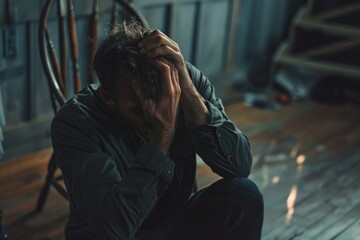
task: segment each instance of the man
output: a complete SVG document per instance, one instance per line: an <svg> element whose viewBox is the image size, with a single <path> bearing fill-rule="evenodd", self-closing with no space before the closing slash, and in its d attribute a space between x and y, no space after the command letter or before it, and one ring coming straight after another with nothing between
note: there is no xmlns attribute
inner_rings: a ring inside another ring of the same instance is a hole
<svg viewBox="0 0 360 240"><path fill-rule="evenodd" d="M228 120L220 99L216 98L213 87L203 73L190 64L185 62L178 45L159 30L150 31L138 23L131 21L115 28L111 34L102 42L94 58L93 64L101 86L90 85L69 100L58 112L52 123L52 141L58 165L61 169L70 198L70 214L65 231L66 239L186 239L260 239L263 216L263 204L262 197L255 184L246 178L250 173L251 157L248 139ZM196 153L223 179L196 193L192 193L196 167Z"/></svg>

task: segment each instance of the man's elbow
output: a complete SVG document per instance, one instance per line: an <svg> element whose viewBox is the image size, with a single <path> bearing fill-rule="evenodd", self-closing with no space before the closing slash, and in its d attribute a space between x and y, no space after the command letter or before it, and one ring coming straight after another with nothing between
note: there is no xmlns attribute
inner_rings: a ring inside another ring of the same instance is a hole
<svg viewBox="0 0 360 240"><path fill-rule="evenodd" d="M240 162L241 160L241 177L247 177L250 175L252 163L252 157L250 143L249 139L243 134L242 135L242 152Z"/></svg>
<svg viewBox="0 0 360 240"><path fill-rule="evenodd" d="M239 160L240 164L239 163L238 176L241 177L247 177L249 176L251 172L252 162L252 157L250 149L250 147L247 143L247 146L243 148L242 154L239 156L241 156Z"/></svg>
<svg viewBox="0 0 360 240"><path fill-rule="evenodd" d="M236 175L238 177L243 177L247 178L250 175L251 171L251 164L245 164L243 163L241 167L239 167L237 172Z"/></svg>

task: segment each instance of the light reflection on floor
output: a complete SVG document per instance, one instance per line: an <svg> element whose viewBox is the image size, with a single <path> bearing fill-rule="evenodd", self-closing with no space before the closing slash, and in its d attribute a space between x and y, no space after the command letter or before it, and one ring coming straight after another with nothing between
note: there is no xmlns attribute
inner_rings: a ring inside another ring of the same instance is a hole
<svg viewBox="0 0 360 240"><path fill-rule="evenodd" d="M267 148L265 154L261 155L256 155L256 163L258 167L260 167L262 174L262 183L260 187L263 190L279 184L281 180L286 181L292 183L290 186L289 193L287 196L285 204L286 208L285 215L285 220L286 224L290 224L295 212L296 202L298 195L299 188L298 185L301 178L304 165L306 161L306 156L302 154L300 148L302 144L299 142L293 143L294 145L286 151L276 151L278 140L272 139ZM285 169L289 172L294 174L289 174L289 178L285 179L281 179L280 176L276 172L280 169Z"/></svg>
<svg viewBox="0 0 360 240"><path fill-rule="evenodd" d="M287 206L286 223L289 224L295 211L295 205L297 196L297 192L298 190L296 185L293 185L290 192L288 197L287 200Z"/></svg>

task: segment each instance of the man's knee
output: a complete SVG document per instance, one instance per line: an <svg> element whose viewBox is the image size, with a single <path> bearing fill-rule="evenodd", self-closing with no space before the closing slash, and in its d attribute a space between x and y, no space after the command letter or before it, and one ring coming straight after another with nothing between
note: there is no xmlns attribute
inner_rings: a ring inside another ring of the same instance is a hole
<svg viewBox="0 0 360 240"><path fill-rule="evenodd" d="M263 198L261 193L255 183L250 180L246 178L240 177L235 177L233 178L228 178L222 179L216 182L210 186L208 190L209 190L208 194L215 197L216 196L225 199L225 201L233 202L235 204L240 204L243 208L246 207L255 208L263 212ZM247 204L249 206L243 206Z"/></svg>

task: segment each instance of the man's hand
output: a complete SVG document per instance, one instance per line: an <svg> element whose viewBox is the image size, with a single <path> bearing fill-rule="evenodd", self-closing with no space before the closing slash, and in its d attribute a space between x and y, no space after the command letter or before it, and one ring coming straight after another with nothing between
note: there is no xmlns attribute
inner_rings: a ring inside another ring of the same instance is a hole
<svg viewBox="0 0 360 240"><path fill-rule="evenodd" d="M139 43L138 46L141 53L146 55L152 58L164 57L173 63L178 72L179 78L179 83L182 90L185 90L193 86L192 82L188 73L186 66L185 61L182 55L178 44L163 33L159 30L154 30Z"/></svg>
<svg viewBox="0 0 360 240"><path fill-rule="evenodd" d="M144 94L139 80L133 80L132 85L135 93L139 99L143 110L146 121L150 124L149 139L149 144L157 148L165 154L167 154L175 132L178 108L181 90L179 85L179 81L177 69L172 65L158 59L154 59L154 67L158 69L160 74L160 90L159 99L155 100L147 98Z"/></svg>
<svg viewBox="0 0 360 240"><path fill-rule="evenodd" d="M173 63L178 72L179 78L179 82L181 89L181 97L180 102L181 106L184 111L186 120L189 126L194 127L201 125L206 123L209 113L207 108L202 97L196 89L189 75L188 71L186 67L185 61L182 55L178 44L163 33L159 30L155 30L143 39L138 45L141 53L146 55L152 58L156 58L163 57L167 59Z"/></svg>

